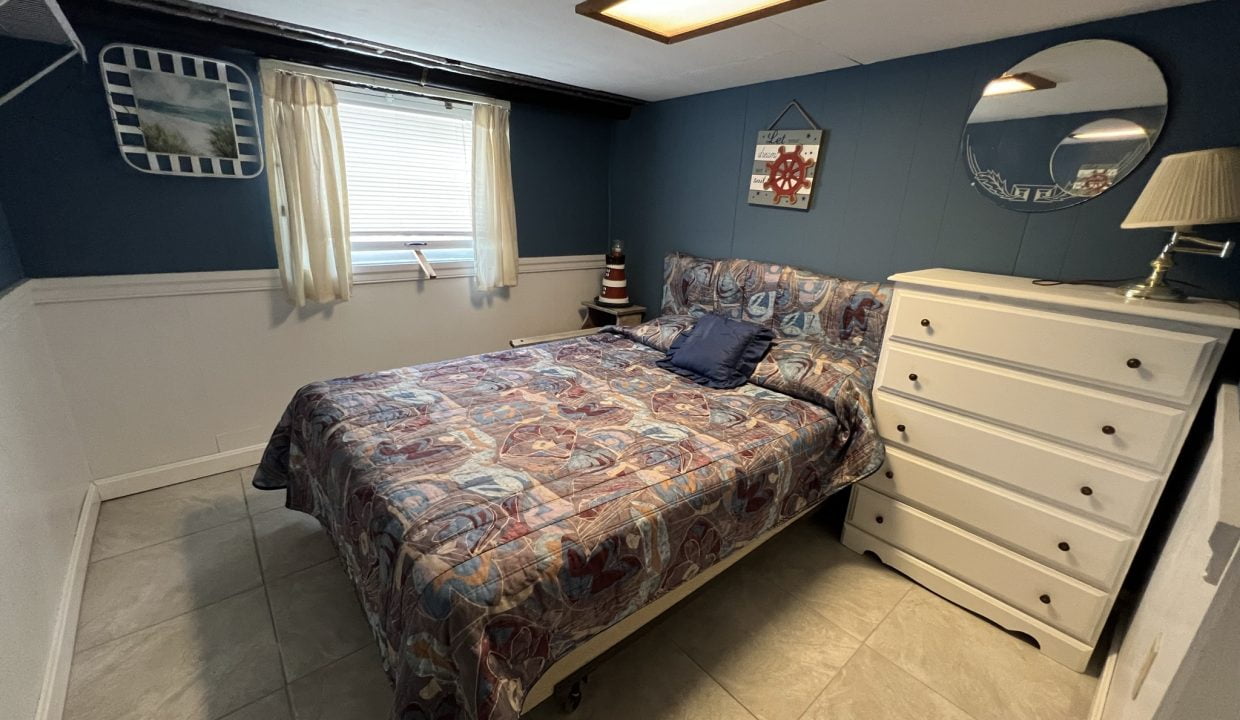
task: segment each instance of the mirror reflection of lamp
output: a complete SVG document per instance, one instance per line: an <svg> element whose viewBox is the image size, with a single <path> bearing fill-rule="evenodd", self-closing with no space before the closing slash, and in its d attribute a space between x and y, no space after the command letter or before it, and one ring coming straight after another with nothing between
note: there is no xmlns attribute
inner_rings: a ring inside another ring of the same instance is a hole
<svg viewBox="0 0 1240 720"><path fill-rule="evenodd" d="M1187 298L1182 291L1166 284L1164 276L1174 266L1173 253L1201 254L1222 258L1230 256L1235 243L1204 238L1190 232L1194 225L1233 223L1240 222L1240 147L1226 147L1168 155L1161 162L1121 226L1126 229L1147 228L1172 228L1171 238L1151 264L1152 272L1144 281L1117 288L1127 298L1172 301L1182 301Z"/></svg>
<svg viewBox="0 0 1240 720"><path fill-rule="evenodd" d="M1142 125L1124 118L1110 117L1088 122L1071 131L1055 148L1050 159L1050 174L1056 185L1071 196L1088 198L1101 194L1134 168L1147 153L1151 144L1149 131Z"/></svg>

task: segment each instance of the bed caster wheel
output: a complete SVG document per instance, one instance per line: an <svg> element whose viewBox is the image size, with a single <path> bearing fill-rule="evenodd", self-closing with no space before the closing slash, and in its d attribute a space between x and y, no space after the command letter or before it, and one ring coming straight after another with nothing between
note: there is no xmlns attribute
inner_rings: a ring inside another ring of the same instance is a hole
<svg viewBox="0 0 1240 720"><path fill-rule="evenodd" d="M558 703L562 712L566 714L572 713L577 710L582 701L582 687L583 681L576 681L572 685L557 689L556 694Z"/></svg>

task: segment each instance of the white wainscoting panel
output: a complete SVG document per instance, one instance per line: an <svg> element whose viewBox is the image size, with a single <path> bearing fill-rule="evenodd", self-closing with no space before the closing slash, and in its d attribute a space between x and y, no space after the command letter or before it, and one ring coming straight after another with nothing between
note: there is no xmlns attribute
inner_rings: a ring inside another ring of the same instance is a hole
<svg viewBox="0 0 1240 720"><path fill-rule="evenodd" d="M74 547L90 477L79 435L54 364L27 282L0 294L0 493L4 493L0 508L0 582L0 712L5 718L35 718L46 678L68 671L67 659L59 654L67 633L70 646L77 609L70 588L81 588L77 579L86 565L74 565Z"/></svg>
<svg viewBox="0 0 1240 720"><path fill-rule="evenodd" d="M216 466L222 438L251 435L253 428L273 428L296 388L317 380L446 359L506 348L508 339L569 330L580 326L580 302L598 293L602 255L522 259L519 286L491 294L478 293L467 275L415 281L398 271L361 275L350 302L296 309L286 301L272 270L36 280L34 299L84 443L91 472L105 498L125 487L149 489L157 477L180 478L188 465L201 474Z"/></svg>

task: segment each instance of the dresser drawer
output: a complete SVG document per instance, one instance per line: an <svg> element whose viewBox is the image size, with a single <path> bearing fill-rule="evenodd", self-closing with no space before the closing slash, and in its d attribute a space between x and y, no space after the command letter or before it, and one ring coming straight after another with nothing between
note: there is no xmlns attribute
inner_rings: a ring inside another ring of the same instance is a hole
<svg viewBox="0 0 1240 720"><path fill-rule="evenodd" d="M1005 602L1077 638L1089 639L1104 615L1109 597L1107 593L1069 578L902 503L863 487L858 487L849 520L856 527L921 559Z"/></svg>
<svg viewBox="0 0 1240 720"><path fill-rule="evenodd" d="M887 495L950 519L1038 561L1105 589L1116 586L1135 541L1132 537L1110 530L977 478L944 467L896 448L888 448L886 464L882 470L866 479L863 484Z"/></svg>
<svg viewBox="0 0 1240 720"><path fill-rule="evenodd" d="M912 342L979 355L1186 404L1191 402L1216 339L1212 336L1179 332L1054 313L982 301L974 301L900 290L893 305L891 336Z"/></svg>
<svg viewBox="0 0 1240 720"><path fill-rule="evenodd" d="M1182 409L1143 401L926 350L919 350L897 342L885 346L877 386L894 392L1037 433L1059 441L1158 470L1168 465L1188 413Z"/></svg>
<svg viewBox="0 0 1240 720"><path fill-rule="evenodd" d="M880 435L892 443L905 446L946 463L997 481L1012 488L1111 523L1133 532L1140 530L1158 488L1157 478L1143 472L1093 458L986 424L932 408L879 391L874 396L876 418Z"/></svg>

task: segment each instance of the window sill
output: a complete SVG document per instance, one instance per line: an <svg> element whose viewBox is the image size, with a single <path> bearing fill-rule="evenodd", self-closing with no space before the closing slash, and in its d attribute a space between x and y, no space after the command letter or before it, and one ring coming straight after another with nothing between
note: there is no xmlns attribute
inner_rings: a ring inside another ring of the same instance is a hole
<svg viewBox="0 0 1240 720"><path fill-rule="evenodd" d="M403 263L353 265L354 284L366 284L425 280L429 279L416 262ZM475 274L473 261L432 262L432 265L439 278L450 278L471 277Z"/></svg>
<svg viewBox="0 0 1240 720"><path fill-rule="evenodd" d="M353 265L354 285L393 282L429 280L416 262L405 263ZM602 255L579 255L519 258L519 274L575 270L601 270L605 259ZM473 261L432 262L439 279L472 277L476 274Z"/></svg>

